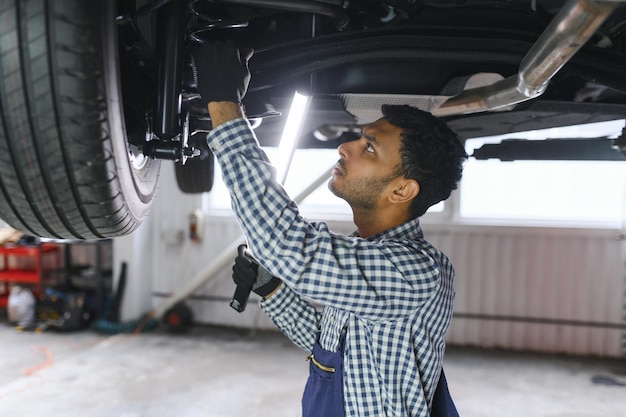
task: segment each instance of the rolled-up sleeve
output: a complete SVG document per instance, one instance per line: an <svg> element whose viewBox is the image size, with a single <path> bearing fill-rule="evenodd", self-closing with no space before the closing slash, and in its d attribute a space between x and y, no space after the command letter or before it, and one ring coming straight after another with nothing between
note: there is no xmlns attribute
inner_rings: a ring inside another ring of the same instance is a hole
<svg viewBox="0 0 626 417"><path fill-rule="evenodd" d="M274 323L280 331L288 337L295 344L308 352L312 352L313 346L317 337L319 320L321 315L312 304L303 299L285 285L281 285L277 292L268 299L260 302L261 307Z"/></svg>

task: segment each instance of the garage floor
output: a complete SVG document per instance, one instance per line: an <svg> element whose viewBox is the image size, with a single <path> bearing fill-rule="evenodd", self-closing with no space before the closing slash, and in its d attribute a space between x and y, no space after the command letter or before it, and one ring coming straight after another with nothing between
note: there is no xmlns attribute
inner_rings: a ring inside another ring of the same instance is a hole
<svg viewBox="0 0 626 417"><path fill-rule="evenodd" d="M172 335L158 330L140 335L106 336L89 331L66 333L47 331L43 333L21 333L0 321L0 416L71 417L75 416L122 417L200 416L207 417L300 416L300 398L307 374L306 353L291 345L281 334L206 327L196 327L186 335ZM626 361L572 358L450 347L445 366L450 388L462 417L494 416L523 417L609 417L626 416Z"/></svg>

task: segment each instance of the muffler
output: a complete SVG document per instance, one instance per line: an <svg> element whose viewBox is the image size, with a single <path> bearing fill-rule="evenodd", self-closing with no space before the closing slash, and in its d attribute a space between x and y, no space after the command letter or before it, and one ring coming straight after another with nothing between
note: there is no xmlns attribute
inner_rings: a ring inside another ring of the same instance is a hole
<svg viewBox="0 0 626 417"><path fill-rule="evenodd" d="M466 90L442 103L440 107L432 110L433 114L439 117L463 114L467 114L499 109L535 98L544 93L551 79L574 55L589 39L623 0L611 1L579 0L569 0L551 22L521 62L518 74L486 86Z"/></svg>

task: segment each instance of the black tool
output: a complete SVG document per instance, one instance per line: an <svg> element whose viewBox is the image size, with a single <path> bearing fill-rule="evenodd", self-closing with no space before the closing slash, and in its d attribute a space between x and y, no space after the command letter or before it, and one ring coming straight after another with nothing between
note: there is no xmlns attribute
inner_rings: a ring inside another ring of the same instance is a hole
<svg viewBox="0 0 626 417"><path fill-rule="evenodd" d="M239 285L237 285L232 299L230 303L231 307L240 313L244 311L247 305L250 294L252 288ZM238 255L246 258L252 263L256 263L256 262L247 249L247 247L245 244L238 247Z"/></svg>

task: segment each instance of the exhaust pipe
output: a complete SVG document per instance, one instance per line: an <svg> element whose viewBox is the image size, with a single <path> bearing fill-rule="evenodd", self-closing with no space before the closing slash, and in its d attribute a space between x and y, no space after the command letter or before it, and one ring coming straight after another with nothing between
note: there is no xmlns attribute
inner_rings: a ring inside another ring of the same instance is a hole
<svg viewBox="0 0 626 417"><path fill-rule="evenodd" d="M518 74L486 86L467 90L447 100L431 113L439 117L480 112L491 110L506 110L506 107L535 98L544 93L551 79L589 39L623 0L607 1L585 0L569 0L551 22L521 62Z"/></svg>

